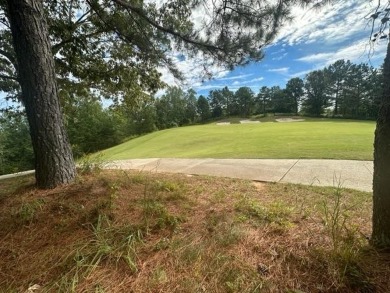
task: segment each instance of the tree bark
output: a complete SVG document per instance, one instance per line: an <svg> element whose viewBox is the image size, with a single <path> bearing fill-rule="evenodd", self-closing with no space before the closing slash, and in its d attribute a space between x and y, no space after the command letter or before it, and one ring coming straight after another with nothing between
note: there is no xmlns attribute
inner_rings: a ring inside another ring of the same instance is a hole
<svg viewBox="0 0 390 293"><path fill-rule="evenodd" d="M374 148L374 168L373 191L373 224L372 241L373 245L382 248L390 248L390 42L387 48L387 52L383 69L384 79L382 99L376 126Z"/></svg>
<svg viewBox="0 0 390 293"><path fill-rule="evenodd" d="M36 182L39 188L51 188L72 182L75 177L75 166L70 146L64 126L57 91L55 68L47 26L43 9L42 0L7 0L7 12L11 25L14 47L16 53L19 71L19 78L22 90L22 94L30 129L35 158Z"/></svg>

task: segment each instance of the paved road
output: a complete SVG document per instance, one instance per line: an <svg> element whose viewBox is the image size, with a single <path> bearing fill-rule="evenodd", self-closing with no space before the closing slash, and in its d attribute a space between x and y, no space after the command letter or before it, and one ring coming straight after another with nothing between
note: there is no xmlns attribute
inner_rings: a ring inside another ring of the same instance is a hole
<svg viewBox="0 0 390 293"><path fill-rule="evenodd" d="M154 158L152 159L138 159L115 161L108 164L106 168L132 169L148 171L190 174L205 175L246 179L268 182L278 182L299 183L307 185L328 186L338 186L340 183L342 187L351 188L364 191L372 192L373 166L373 161L339 160L321 160L313 159L309 160L299 159L285 159L281 160L269 159L162 159Z"/></svg>
<svg viewBox="0 0 390 293"><path fill-rule="evenodd" d="M339 184L343 187L372 192L373 166L373 161L335 160L322 160L284 159L280 160L272 159L162 159L154 158L152 159L137 159L114 161L107 164L105 168L131 169L148 171L189 174L206 175L246 179L267 182L279 182L298 183L307 185L328 186L338 186ZM4 179L33 173L35 171L27 171L14 174L0 176L0 180Z"/></svg>
<svg viewBox="0 0 390 293"><path fill-rule="evenodd" d="M0 176L0 180L11 178L27 175L32 174L36 173L35 172L34 170L28 170L30 171L25 171L11 174L3 175Z"/></svg>

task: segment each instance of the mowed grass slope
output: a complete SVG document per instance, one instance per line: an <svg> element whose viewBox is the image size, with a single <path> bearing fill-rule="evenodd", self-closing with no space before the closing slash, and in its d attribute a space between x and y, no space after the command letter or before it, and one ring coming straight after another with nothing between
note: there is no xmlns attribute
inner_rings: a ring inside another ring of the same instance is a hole
<svg viewBox="0 0 390 293"><path fill-rule="evenodd" d="M307 158L373 160L373 146L375 123L371 121L325 120L310 121L289 123L271 123L216 125L216 123L170 129L156 132L134 139L104 151L104 159L113 160L137 158L269 158L281 159L286 158Z"/></svg>

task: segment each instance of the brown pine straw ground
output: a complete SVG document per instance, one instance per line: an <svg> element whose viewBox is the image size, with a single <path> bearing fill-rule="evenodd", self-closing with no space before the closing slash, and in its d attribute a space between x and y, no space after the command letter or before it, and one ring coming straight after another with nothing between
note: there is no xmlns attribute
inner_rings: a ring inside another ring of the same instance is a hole
<svg viewBox="0 0 390 293"><path fill-rule="evenodd" d="M349 190L292 185L255 183L248 181L220 178L119 171L106 171L78 177L77 184L45 191L34 188L32 177L22 177L0 182L0 292L26 292L30 286L39 285L37 292L292 292L389 292L390 284L389 254L378 252L369 247L367 238L370 234L371 194Z"/></svg>

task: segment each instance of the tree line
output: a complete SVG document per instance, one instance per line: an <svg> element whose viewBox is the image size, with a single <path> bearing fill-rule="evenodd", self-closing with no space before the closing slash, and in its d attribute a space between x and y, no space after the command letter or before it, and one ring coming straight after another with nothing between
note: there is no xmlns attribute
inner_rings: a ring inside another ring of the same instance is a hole
<svg viewBox="0 0 390 293"><path fill-rule="evenodd" d="M227 87L210 91L208 96L198 96L193 89L185 91L179 87L168 87L164 95L158 98L144 93L137 97L133 103L118 103L105 108L99 100L85 92L63 100L65 123L74 156L78 157L114 146L129 138L158 130L206 122L227 117L249 117L253 115L262 115L284 113L295 115L301 114L315 116L326 114L333 117L368 119L377 118L381 84L381 71L364 64L354 64L349 61L340 60L325 68L308 73L305 79L296 77L289 80L284 88L277 86L263 86L256 95L249 87L242 87L234 92ZM0 124L0 174L10 173L34 168L33 152L26 118L19 115L4 114Z"/></svg>
<svg viewBox="0 0 390 293"><path fill-rule="evenodd" d="M285 89L278 86L262 86L257 94L247 87L241 87L235 93L226 88L209 91L208 100L212 118L231 116L240 116L247 117L254 115L273 113L285 113L298 115L317 116L325 115L329 117L364 119L376 119L378 112L382 86L382 78L381 69L376 69L364 63L356 64L343 60L339 60L321 70L316 70L308 73L304 79L297 77L291 78L286 84Z"/></svg>

